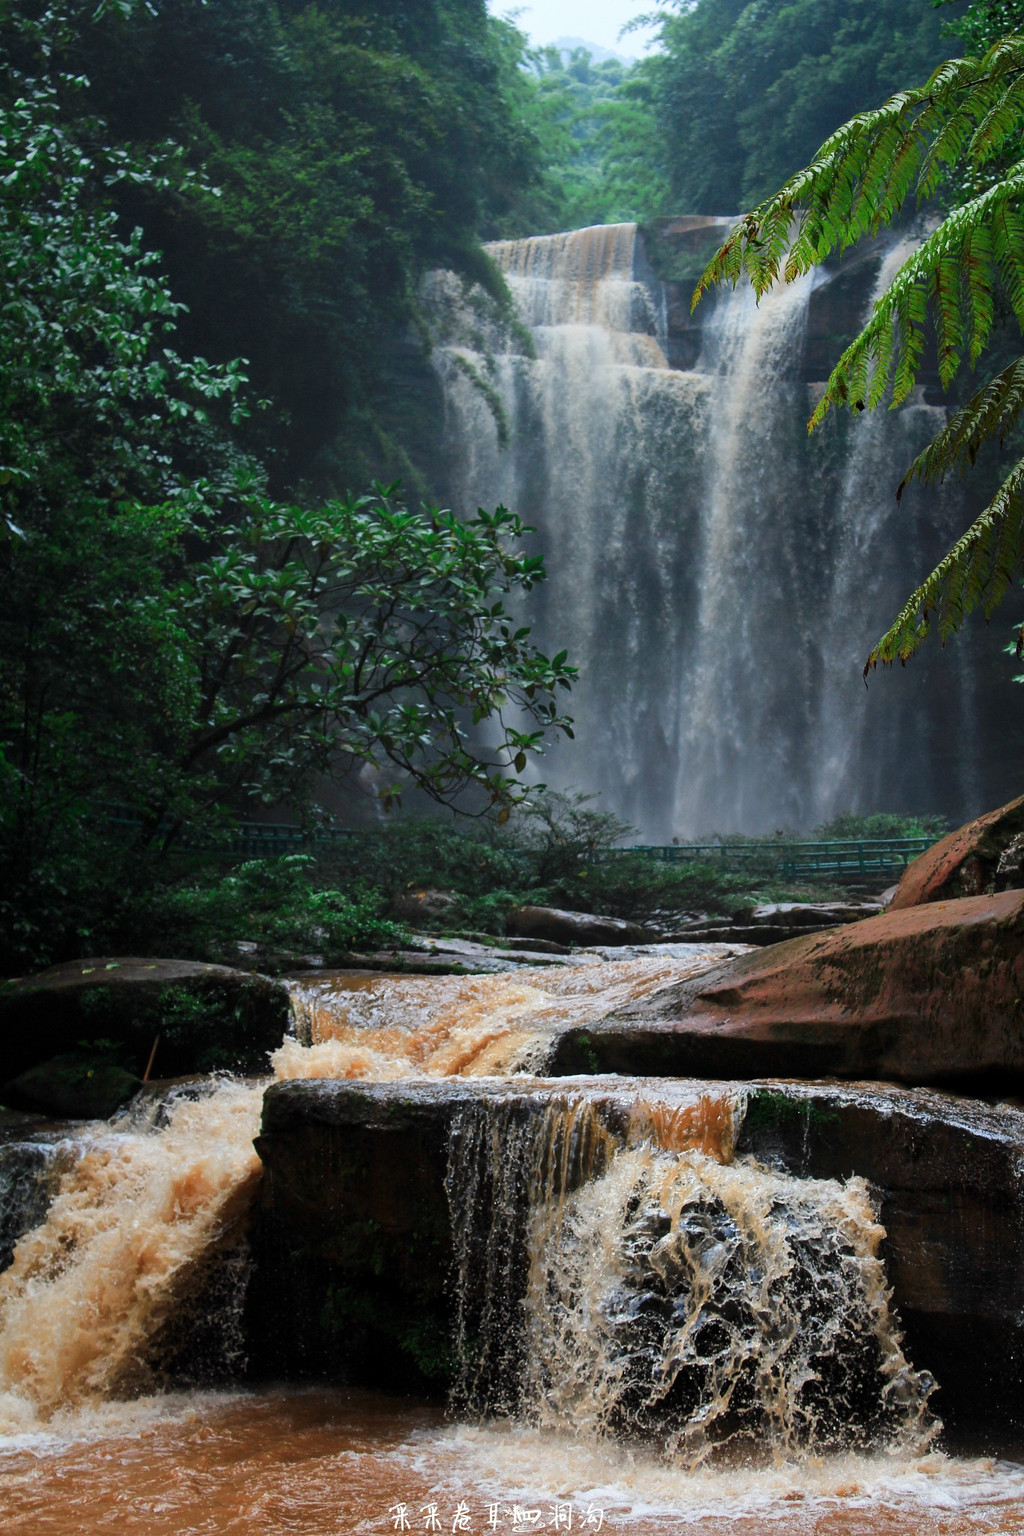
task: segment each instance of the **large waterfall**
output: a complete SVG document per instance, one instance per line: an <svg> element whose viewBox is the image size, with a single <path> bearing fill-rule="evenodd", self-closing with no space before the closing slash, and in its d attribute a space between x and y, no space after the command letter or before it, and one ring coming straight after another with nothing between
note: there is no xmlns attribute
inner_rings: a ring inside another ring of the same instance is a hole
<svg viewBox="0 0 1024 1536"><path fill-rule="evenodd" d="M864 657L912 588L956 534L957 498L948 491L910 494L898 510L893 487L944 416L920 394L899 412L831 422L809 442L804 427L815 397L803 360L808 316L828 273L807 277L755 304L749 287L719 293L709 307L692 367L671 367L664 287L649 268L635 226L618 225L495 244L489 250L509 283L520 325L490 322L452 277L434 277L432 297L442 342L434 351L447 402L446 489L455 506L507 504L536 526L550 576L528 610L543 644L568 650L582 673L573 700L578 746L559 749L543 771L548 782L602 792L604 805L637 825L648 838L812 826L842 810L974 810L972 692L963 649L915 664L914 677L876 676L867 690L860 676ZM879 256L876 288L889 279L896 254Z"/></svg>

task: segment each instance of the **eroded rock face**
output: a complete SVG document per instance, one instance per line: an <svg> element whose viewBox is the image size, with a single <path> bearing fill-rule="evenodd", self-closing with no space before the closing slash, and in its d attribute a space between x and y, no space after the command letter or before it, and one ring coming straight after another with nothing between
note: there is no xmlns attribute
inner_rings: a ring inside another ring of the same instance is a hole
<svg viewBox="0 0 1024 1536"><path fill-rule="evenodd" d="M925 903L946 901L1020 886L1020 845L1024 829L1024 800L1024 795L968 823L929 848L909 865L898 885L889 909L893 911Z"/></svg>
<svg viewBox="0 0 1024 1536"><path fill-rule="evenodd" d="M748 1152L803 1177L846 1178L855 1172L870 1181L887 1235L883 1251L910 1358L936 1376L940 1388L934 1403L948 1428L982 1425L1011 1428L1024 1423L1024 1267L1021 1263L1020 1224L1024 1218L1024 1113L1012 1106L995 1107L933 1091L864 1083L847 1087L769 1083L753 1087L738 1140L737 1155Z"/></svg>
<svg viewBox="0 0 1024 1536"><path fill-rule="evenodd" d="M1004 1093L1024 1084L1024 890L896 910L825 933L792 940L734 960L611 1015L584 1031L568 1031L558 1043L549 1069L557 1072L602 1071L664 1075L748 1078L763 1075L860 1077L916 1083L996 1084Z"/></svg>
<svg viewBox="0 0 1024 1536"><path fill-rule="evenodd" d="M512 910L507 919L508 932L516 937L549 941L560 945L595 946L642 944L649 938L648 931L636 924L609 916L536 906L525 906Z"/></svg>
<svg viewBox="0 0 1024 1536"><path fill-rule="evenodd" d="M563 1190L579 1188L608 1166L599 1142L625 1147L650 1142L673 1154L694 1146L720 1161L749 1156L801 1179L868 1179L887 1235L882 1250L910 1361L939 1380L938 1411L953 1428L1005 1430L1024 1419L1024 1267L1020 1263L1020 1234L1024 1220L1024 1114L935 1092L872 1084L673 1082L605 1077L564 1082L535 1080L395 1083L292 1082L269 1089L258 1148L266 1172L253 1250L257 1266L248 1325L257 1367L263 1374L322 1376L420 1390L449 1386L458 1321L451 1279L454 1251L449 1185L471 1152L467 1115L493 1126L503 1188L518 1198L518 1211L500 1228L501 1243L479 1244L480 1272L491 1260L512 1273L520 1262L531 1202L543 1201L552 1177L550 1159L537 1170L514 1167L519 1135L557 1106L573 1135L549 1143L562 1151ZM504 1293L510 1318L519 1313L515 1279ZM515 1344L500 1341L504 1366L517 1360Z"/></svg>

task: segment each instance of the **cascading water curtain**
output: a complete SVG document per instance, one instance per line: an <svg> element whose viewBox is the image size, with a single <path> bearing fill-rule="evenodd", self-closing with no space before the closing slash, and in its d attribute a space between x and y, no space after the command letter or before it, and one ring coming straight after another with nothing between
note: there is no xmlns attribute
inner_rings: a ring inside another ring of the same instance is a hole
<svg viewBox="0 0 1024 1536"><path fill-rule="evenodd" d="M538 1426L592 1440L613 1436L653 1441L671 1460L695 1467L730 1442L777 1461L833 1449L922 1451L939 1427L927 1404L934 1382L909 1364L902 1350L879 1252L882 1236L865 1183L797 1179L746 1159L723 1162L696 1147L666 1152L647 1141L623 1146L583 1097L562 1099L542 1113L518 1100L496 1114L465 1112L452 1130L449 1188L457 1259L454 1280L460 1374L453 1405L460 1415L512 1414Z"/></svg>

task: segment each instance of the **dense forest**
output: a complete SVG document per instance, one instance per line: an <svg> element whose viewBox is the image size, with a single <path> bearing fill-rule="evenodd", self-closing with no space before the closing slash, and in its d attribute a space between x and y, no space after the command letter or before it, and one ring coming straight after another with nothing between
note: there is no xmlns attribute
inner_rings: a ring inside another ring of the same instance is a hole
<svg viewBox="0 0 1024 1536"><path fill-rule="evenodd" d="M308 815L325 776L357 776L387 802L411 782L444 804L470 790L503 817L516 803L526 757L561 730L572 658L541 656L505 613L507 597L543 578L541 561L518 553L515 513L416 509L429 498L429 321L419 295L427 271L447 266L507 309L509 298L483 247L487 239L678 212L730 212L769 190L845 117L962 48L928 0L686 0L662 9L660 46L634 65L531 48L513 22L487 16L483 0L69 0L59 5L12 0L2 10L4 68L0 88L0 238L4 327L0 339L0 551L6 604L0 617L0 908L14 965L113 942L124 912L178 844L266 803ZM520 711L485 753L466 729L512 704Z"/></svg>

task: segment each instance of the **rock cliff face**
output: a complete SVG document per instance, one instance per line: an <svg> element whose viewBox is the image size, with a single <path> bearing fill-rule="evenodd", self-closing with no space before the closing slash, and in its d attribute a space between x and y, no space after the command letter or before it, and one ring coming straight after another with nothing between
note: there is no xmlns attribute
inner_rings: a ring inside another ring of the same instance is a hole
<svg viewBox="0 0 1024 1536"><path fill-rule="evenodd" d="M706 264L732 230L733 218L686 215L657 219L642 227L645 270L663 283L669 364L682 370L695 368L700 357L704 330L714 311L716 295L711 295L691 314L692 291ZM806 325L798 367L809 386L825 382L843 349L862 326L886 246L886 240L852 250L824 269L810 296ZM921 387L939 398L939 375L933 361L920 374Z"/></svg>

